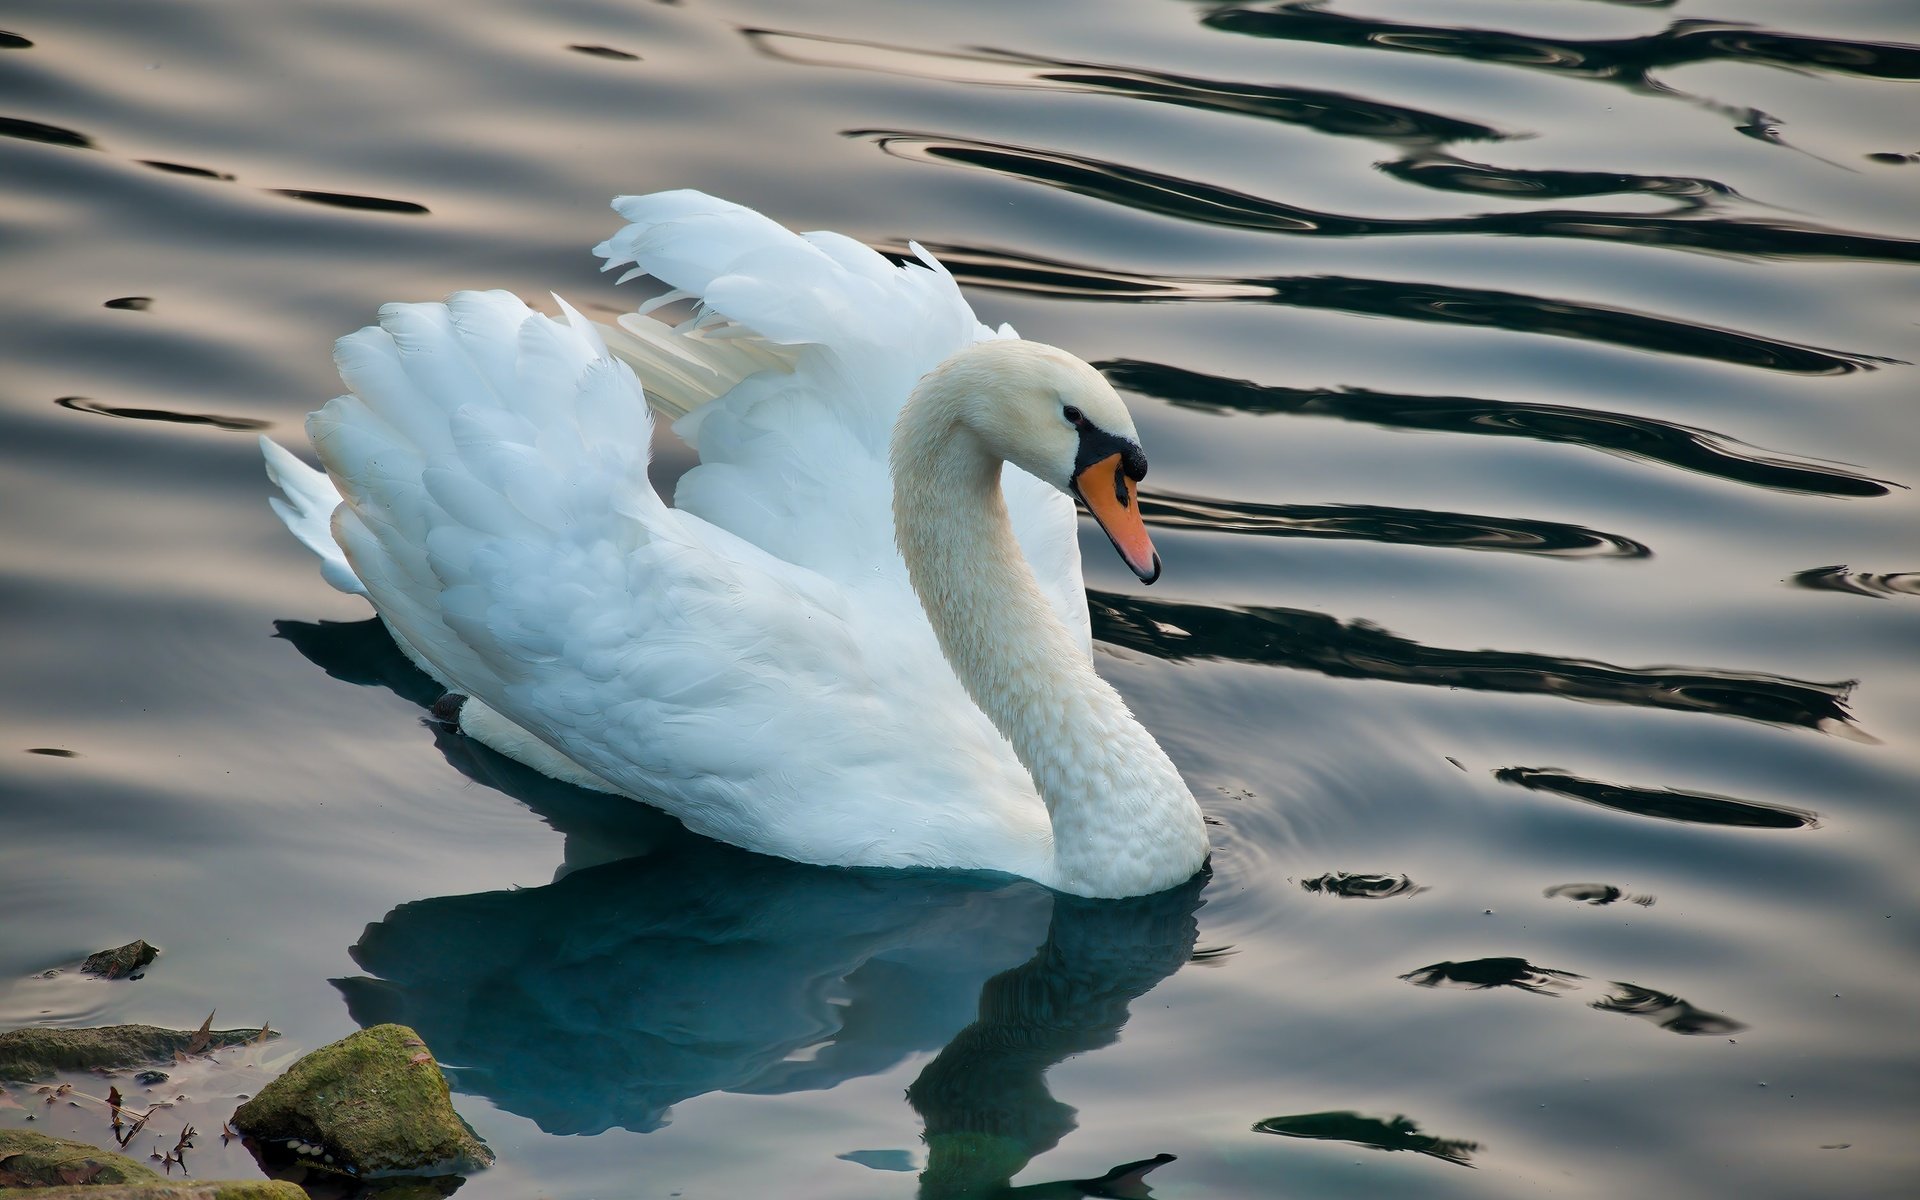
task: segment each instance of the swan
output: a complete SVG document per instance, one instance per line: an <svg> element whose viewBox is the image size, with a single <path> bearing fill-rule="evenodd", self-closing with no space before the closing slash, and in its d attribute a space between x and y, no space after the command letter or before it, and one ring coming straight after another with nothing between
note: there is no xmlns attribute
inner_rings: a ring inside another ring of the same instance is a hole
<svg viewBox="0 0 1920 1200"><path fill-rule="evenodd" d="M1095 369L1068 353L979 323L949 273L917 243L900 266L843 234L793 232L751 209L684 189L615 200L626 226L594 250L626 279L649 274L672 290L610 326L590 322L559 298L557 321L504 292L459 292L440 304L386 304L378 323L339 340L333 357L348 391L310 415L305 428L325 473L261 438L277 512L337 589L366 596L404 653L448 691L435 713L487 746L565 782L658 805L698 833L755 851L819 865L1000 871L1089 898L1149 895L1190 879L1209 854L1203 816L1173 762L1094 668L1075 526L1078 497L1143 583L1161 572L1135 498L1147 462L1126 406ZM647 478L654 409L700 454L667 505ZM675 327L648 314L687 299L696 315Z"/></svg>

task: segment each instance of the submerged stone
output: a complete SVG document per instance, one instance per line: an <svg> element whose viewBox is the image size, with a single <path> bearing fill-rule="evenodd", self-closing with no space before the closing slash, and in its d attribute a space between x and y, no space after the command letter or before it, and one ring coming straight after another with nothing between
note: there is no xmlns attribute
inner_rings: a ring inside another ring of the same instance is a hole
<svg viewBox="0 0 1920 1200"><path fill-rule="evenodd" d="M80 968L85 973L112 979L127 977L153 961L157 956L159 950L143 940L137 939L129 944L113 949L100 951L87 957Z"/></svg>
<svg viewBox="0 0 1920 1200"><path fill-rule="evenodd" d="M306 1055L234 1113L233 1125L249 1137L257 1155L292 1156L304 1162L364 1176L462 1173L490 1165L494 1156L452 1108L447 1081L418 1035L403 1025L372 1026Z"/></svg>
<svg viewBox="0 0 1920 1200"><path fill-rule="evenodd" d="M0 1080L30 1081L48 1078L59 1070L81 1071L103 1068L131 1067L156 1062L171 1062L176 1054L193 1053L251 1043L263 1037L263 1029L180 1031L145 1025L122 1025L96 1028L26 1028L0 1033ZM265 1031L267 1037L279 1036Z"/></svg>

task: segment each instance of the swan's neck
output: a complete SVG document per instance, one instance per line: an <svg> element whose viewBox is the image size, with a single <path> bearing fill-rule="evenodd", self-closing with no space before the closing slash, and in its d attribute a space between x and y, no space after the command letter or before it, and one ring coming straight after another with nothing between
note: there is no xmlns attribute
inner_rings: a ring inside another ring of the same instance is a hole
<svg viewBox="0 0 1920 1200"><path fill-rule="evenodd" d="M1042 881L1061 890L1096 896L1137 895L1161 890L1187 880L1205 862L1207 840L1200 812L1176 768L1110 685L1101 679L1040 590L1013 534L1000 484L1002 461L987 450L962 420L967 398L924 383L900 416L893 444L895 534L915 589L949 663L975 703L1010 742L1049 810L1053 831L1054 877Z"/></svg>

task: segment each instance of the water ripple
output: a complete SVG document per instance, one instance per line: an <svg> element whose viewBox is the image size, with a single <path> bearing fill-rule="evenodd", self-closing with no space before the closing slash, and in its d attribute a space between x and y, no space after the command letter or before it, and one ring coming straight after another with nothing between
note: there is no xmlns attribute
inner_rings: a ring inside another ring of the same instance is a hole
<svg viewBox="0 0 1920 1200"><path fill-rule="evenodd" d="M92 149L97 147L95 141L88 135L63 127L21 118L0 116L0 136L64 147Z"/></svg>
<svg viewBox="0 0 1920 1200"><path fill-rule="evenodd" d="M1657 901L1653 895L1631 894L1616 886L1602 883L1568 883L1547 887L1542 894L1547 898L1560 898L1597 907L1603 907L1623 900L1644 907L1650 907Z"/></svg>
<svg viewBox="0 0 1920 1200"><path fill-rule="evenodd" d="M1884 598L1900 595L1920 595L1920 572L1876 573L1850 571L1843 563L1801 571L1793 576L1792 583L1805 588L1832 591L1876 598Z"/></svg>
<svg viewBox="0 0 1920 1200"><path fill-rule="evenodd" d="M229 182L235 180L236 176L232 174L198 166L158 160L139 160L142 165L171 174Z"/></svg>
<svg viewBox="0 0 1920 1200"><path fill-rule="evenodd" d="M1483 1148L1476 1142L1436 1137L1422 1132L1415 1122L1403 1115L1384 1119L1369 1117L1347 1110L1277 1116L1260 1121L1252 1127L1255 1132L1302 1139L1339 1141L1384 1151L1408 1151L1463 1166L1472 1166L1471 1156Z"/></svg>
<svg viewBox="0 0 1920 1200"><path fill-rule="evenodd" d="M1704 1010L1677 996L1632 984L1615 981L1610 985L1619 990L1615 994L1591 1003L1590 1007L1600 1011L1620 1013L1644 1019L1663 1029L1686 1036L1724 1036L1749 1028L1745 1023L1720 1014Z"/></svg>
<svg viewBox="0 0 1920 1200"><path fill-rule="evenodd" d="M1216 30L1265 38L1431 54L1553 71L1652 88L1651 72L1659 68L1718 61L1746 62L1888 80L1920 80L1920 46L1856 41L1777 32L1725 21L1684 19L1653 35L1615 39L1559 39L1484 29L1411 24L1326 12L1317 0L1284 0L1265 10L1233 6L1207 11L1201 22Z"/></svg>
<svg viewBox="0 0 1920 1200"><path fill-rule="evenodd" d="M1219 660L1307 670L1337 678L1370 679L1467 690L1553 696L1572 700L1737 717L1766 723L1860 736L1845 703L1855 683L1820 683L1755 672L1681 668L1631 669L1597 661L1530 653L1426 646L1362 620L1344 621L1324 613L1273 607L1238 608L1152 599L1137 594L1088 592L1095 637L1168 660Z"/></svg>
<svg viewBox="0 0 1920 1200"><path fill-rule="evenodd" d="M1334 91L1198 77L1117 65L1046 58L984 48L968 52L938 51L767 29L742 30L762 55L797 64L851 69L977 85L1111 95L1229 115L1247 116L1310 128L1331 135L1360 137L1405 144L1502 140L1510 135L1480 123Z"/></svg>
<svg viewBox="0 0 1920 1200"><path fill-rule="evenodd" d="M1311 893L1330 895L1348 899L1379 899L1413 895L1429 890L1403 874L1360 874L1344 872L1331 872L1316 878L1300 880L1302 889Z"/></svg>
<svg viewBox="0 0 1920 1200"><path fill-rule="evenodd" d="M871 139L887 153L909 160L954 164L1063 190L1137 211L1216 226L1287 235L1338 238L1382 236L1484 235L1617 242L1715 253L1736 258L1804 258L1920 263L1920 241L1775 221L1589 211L1533 211L1438 218L1364 218L1314 210L1152 170L1061 152L957 137L891 130L847 130L847 136ZM1699 180L1562 171L1567 180L1532 180L1537 187L1590 188L1589 194L1634 190L1698 196L1725 186ZM1483 167L1482 185L1503 176ZM1394 163L1382 168L1399 175Z"/></svg>
<svg viewBox="0 0 1920 1200"><path fill-rule="evenodd" d="M1151 525L1275 537L1362 540L1393 544L1571 557L1648 558L1653 552L1642 543L1621 536L1552 521L1365 505L1266 504L1157 493L1140 496L1140 511Z"/></svg>
<svg viewBox="0 0 1920 1200"><path fill-rule="evenodd" d="M415 202L364 195L302 189L268 189L276 194L307 202L331 207L398 214L421 215L430 213L428 208Z"/></svg>
<svg viewBox="0 0 1920 1200"><path fill-rule="evenodd" d="M1469 990L1489 990L1497 988L1510 988L1542 995L1557 995L1577 987L1574 981L1586 978L1574 972L1536 966L1519 957L1493 957L1462 962L1446 961L1431 964L1398 977L1421 987L1451 987Z"/></svg>
<svg viewBox="0 0 1920 1200"><path fill-rule="evenodd" d="M73 411L118 418L206 426L237 432L253 432L271 428L271 423L264 420L208 414L187 413L155 408L112 406L81 396L59 397L55 402L59 406Z"/></svg>
<svg viewBox="0 0 1920 1200"><path fill-rule="evenodd" d="M1494 772L1495 779L1533 790L1544 791L1622 812L1680 822L1756 828L1791 829L1816 827L1818 823L1815 813L1785 806L1696 792L1628 786L1581 778L1550 768L1505 767Z"/></svg>
<svg viewBox="0 0 1920 1200"><path fill-rule="evenodd" d="M1394 394L1361 389L1298 388L1264 385L1141 360L1119 359L1096 364L1116 387L1188 408L1214 412L1285 413L1327 417L1388 428L1516 438L1579 446L1728 480L1783 491L1862 498L1887 495L1894 485L1830 465L1773 454L1718 433L1652 418L1569 406L1468 397Z"/></svg>
<svg viewBox="0 0 1920 1200"><path fill-rule="evenodd" d="M1006 251L946 244L928 245L961 283L1030 295L1106 301L1249 301L1426 322L1494 328L1579 340L1803 375L1842 375L1901 361L1863 353L1825 349L1672 318L1593 304L1455 285L1333 276L1234 278L1160 276L1082 265ZM877 246L905 262L911 253L905 242Z"/></svg>
<svg viewBox="0 0 1920 1200"><path fill-rule="evenodd" d="M1683 198L1730 197L1739 194L1723 183L1698 177L1636 174L1617 172L1499 167L1436 154L1375 164L1377 169L1398 179L1433 190L1509 198L1571 199L1605 195L1646 194Z"/></svg>

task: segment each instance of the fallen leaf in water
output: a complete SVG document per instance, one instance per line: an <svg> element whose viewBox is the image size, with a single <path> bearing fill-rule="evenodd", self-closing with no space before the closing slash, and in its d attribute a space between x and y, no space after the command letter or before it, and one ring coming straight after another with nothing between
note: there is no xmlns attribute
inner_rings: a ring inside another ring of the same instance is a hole
<svg viewBox="0 0 1920 1200"><path fill-rule="evenodd" d="M203 1053L211 1042L211 1024L215 1013L210 1011L209 1016L205 1019L188 1044L185 1052L190 1055Z"/></svg>

